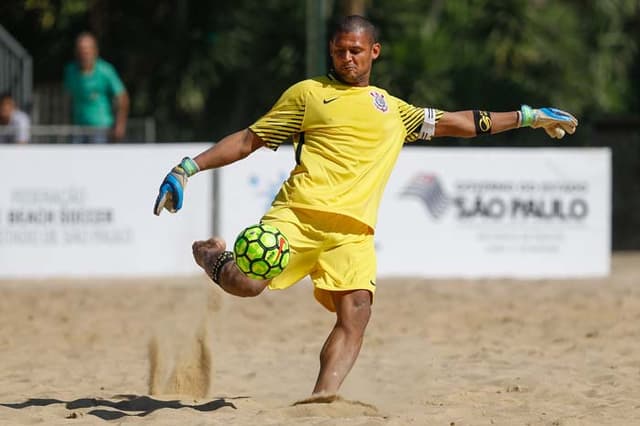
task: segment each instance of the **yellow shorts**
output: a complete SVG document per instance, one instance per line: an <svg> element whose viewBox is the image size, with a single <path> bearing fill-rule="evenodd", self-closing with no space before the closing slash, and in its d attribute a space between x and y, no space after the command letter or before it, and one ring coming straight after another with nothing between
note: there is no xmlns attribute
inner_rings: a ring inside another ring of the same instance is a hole
<svg viewBox="0 0 640 426"><path fill-rule="evenodd" d="M276 226L288 239L291 252L289 264L282 273L273 279L269 285L269 289L286 289L308 275L314 284L314 297L329 311L336 312L331 292L365 289L371 293L372 300L375 292L376 262L373 231L366 225L348 216L312 210L277 207L272 209L262 218L262 222Z"/></svg>

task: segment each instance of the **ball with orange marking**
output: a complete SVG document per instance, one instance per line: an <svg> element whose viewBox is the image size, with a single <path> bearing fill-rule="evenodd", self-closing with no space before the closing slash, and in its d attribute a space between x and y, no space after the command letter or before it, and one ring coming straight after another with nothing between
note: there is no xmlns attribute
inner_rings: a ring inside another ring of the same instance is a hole
<svg viewBox="0 0 640 426"><path fill-rule="evenodd" d="M240 232L235 241L233 246L236 265L249 278L262 280L274 278L282 272L288 264L290 255L289 243L285 236L275 226L261 223L252 225Z"/></svg>

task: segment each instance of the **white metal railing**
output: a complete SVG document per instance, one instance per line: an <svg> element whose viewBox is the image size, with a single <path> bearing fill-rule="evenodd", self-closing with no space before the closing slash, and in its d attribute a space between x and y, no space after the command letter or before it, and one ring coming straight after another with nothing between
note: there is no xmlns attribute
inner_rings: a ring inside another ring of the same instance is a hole
<svg viewBox="0 0 640 426"><path fill-rule="evenodd" d="M90 136L105 132L106 128L61 124L53 125L31 125L30 130L31 134L30 143L43 144L57 144L70 143L74 136ZM122 143L152 143L156 142L156 126L155 119L151 117L132 117L127 122L127 130ZM8 126L0 126L0 136L11 135L14 130Z"/></svg>
<svg viewBox="0 0 640 426"><path fill-rule="evenodd" d="M6 31L2 25L0 25L0 92L9 91L12 95L19 106L27 111L31 109L32 95L32 59L28 52Z"/></svg>

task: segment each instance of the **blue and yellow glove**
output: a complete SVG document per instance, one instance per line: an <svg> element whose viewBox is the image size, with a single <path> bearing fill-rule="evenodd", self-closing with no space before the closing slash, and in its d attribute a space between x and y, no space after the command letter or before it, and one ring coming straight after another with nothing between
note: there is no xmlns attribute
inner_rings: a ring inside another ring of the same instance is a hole
<svg viewBox="0 0 640 426"><path fill-rule="evenodd" d="M170 212L174 213L181 209L183 203L184 191L189 177L195 174L200 170L197 164L190 157L185 157L181 162L170 171L164 179L160 187L159 192L154 205L154 214L159 215L164 208Z"/></svg>
<svg viewBox="0 0 640 426"><path fill-rule="evenodd" d="M527 105L522 105L520 110L521 116L520 127L527 127L538 128L542 127L550 137L559 139L564 137L565 133L574 134L579 121L572 115L559 109L549 107L534 109Z"/></svg>

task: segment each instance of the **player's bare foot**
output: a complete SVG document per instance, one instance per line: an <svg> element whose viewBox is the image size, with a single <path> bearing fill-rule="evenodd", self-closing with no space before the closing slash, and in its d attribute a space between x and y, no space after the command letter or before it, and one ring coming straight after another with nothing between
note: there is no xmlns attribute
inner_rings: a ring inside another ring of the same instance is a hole
<svg viewBox="0 0 640 426"><path fill-rule="evenodd" d="M214 237L207 240L195 241L192 245L192 251L194 259L199 266L204 269L206 273L210 276L212 271L210 269L217 258L226 248L226 244L223 239Z"/></svg>
<svg viewBox="0 0 640 426"><path fill-rule="evenodd" d="M213 238L203 241L195 241L192 246L192 250L195 261L206 273L210 277L212 281L218 285L226 292L236 296L245 297L254 297L258 295L265 289L269 282L266 280L252 280L245 275L235 266L233 253L229 251L225 251L226 245L225 241L220 238Z"/></svg>

